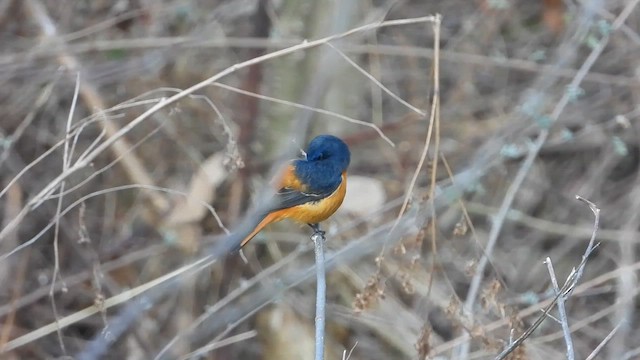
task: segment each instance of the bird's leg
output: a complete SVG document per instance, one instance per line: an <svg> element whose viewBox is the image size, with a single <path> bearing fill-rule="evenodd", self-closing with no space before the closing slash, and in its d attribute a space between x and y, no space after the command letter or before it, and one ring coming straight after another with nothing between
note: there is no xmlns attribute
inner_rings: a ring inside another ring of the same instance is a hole
<svg viewBox="0 0 640 360"><path fill-rule="evenodd" d="M314 234L318 234L322 236L324 239L325 232L321 230L319 225L318 223L314 223L314 224L309 223L308 225L313 229L314 233Z"/></svg>

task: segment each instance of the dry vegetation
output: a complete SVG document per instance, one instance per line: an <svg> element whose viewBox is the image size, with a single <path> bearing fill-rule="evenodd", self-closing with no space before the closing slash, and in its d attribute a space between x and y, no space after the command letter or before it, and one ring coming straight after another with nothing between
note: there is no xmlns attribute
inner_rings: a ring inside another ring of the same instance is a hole
<svg viewBox="0 0 640 360"><path fill-rule="evenodd" d="M640 355L638 323L640 190L640 9L637 0L424 0L420 1L174 0L73 1L69 0L1 0L0 5L0 285L0 357L6 360L59 357L127 359L311 359L313 354L313 308L315 296L312 245L309 230L289 223L277 224L253 240L244 252L248 263L236 254L217 256L219 235L238 224L278 162L319 132L339 135L348 142L353 152L348 202L324 227L328 237L327 359L492 359L523 333L529 335L508 359L564 359L570 343L577 358L637 359ZM587 205L574 199L579 194L601 208L596 244L576 285L564 282L579 265L593 231L594 217Z"/></svg>

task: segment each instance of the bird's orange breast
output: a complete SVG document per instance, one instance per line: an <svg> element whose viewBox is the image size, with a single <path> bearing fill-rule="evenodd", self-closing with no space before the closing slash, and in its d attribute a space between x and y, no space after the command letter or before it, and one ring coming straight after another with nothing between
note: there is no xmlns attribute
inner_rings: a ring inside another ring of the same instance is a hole
<svg viewBox="0 0 640 360"><path fill-rule="evenodd" d="M343 172L340 185L338 187L331 195L318 201L310 202L287 209L289 212L288 217L294 220L304 223L313 224L321 222L325 220L335 213L342 203L345 197L347 184L346 177L346 172Z"/></svg>

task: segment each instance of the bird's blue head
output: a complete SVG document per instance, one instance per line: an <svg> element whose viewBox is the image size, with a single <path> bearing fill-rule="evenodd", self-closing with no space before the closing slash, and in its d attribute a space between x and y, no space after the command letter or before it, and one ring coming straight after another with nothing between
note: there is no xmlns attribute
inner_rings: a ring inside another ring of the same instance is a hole
<svg viewBox="0 0 640 360"><path fill-rule="evenodd" d="M306 153L307 161L316 162L330 163L337 167L341 173L346 170L350 162L350 151L347 145L340 138L330 135L321 135L316 137L310 142Z"/></svg>
<svg viewBox="0 0 640 360"><path fill-rule="evenodd" d="M294 162L296 170L296 174L304 184L308 186L310 191L333 191L341 182L342 173L346 170L350 162L350 152L348 146L340 139L334 136L328 135L319 135L310 142L306 152L306 159L297 160Z"/></svg>

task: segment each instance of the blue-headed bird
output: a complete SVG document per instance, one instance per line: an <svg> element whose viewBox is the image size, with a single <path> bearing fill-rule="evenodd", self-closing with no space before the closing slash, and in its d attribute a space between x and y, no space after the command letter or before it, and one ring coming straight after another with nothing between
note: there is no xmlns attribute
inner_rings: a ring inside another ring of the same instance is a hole
<svg viewBox="0 0 640 360"><path fill-rule="evenodd" d="M309 144L303 158L291 161L284 169L281 175L274 180L278 190L266 208L258 212L257 226L249 227L250 232L240 241L239 248L243 247L267 225L286 219L308 224L315 232L320 232L319 223L327 219L339 208L343 201L346 193L346 171L350 161L350 152L348 146L340 139L331 135L321 135L314 138Z"/></svg>

